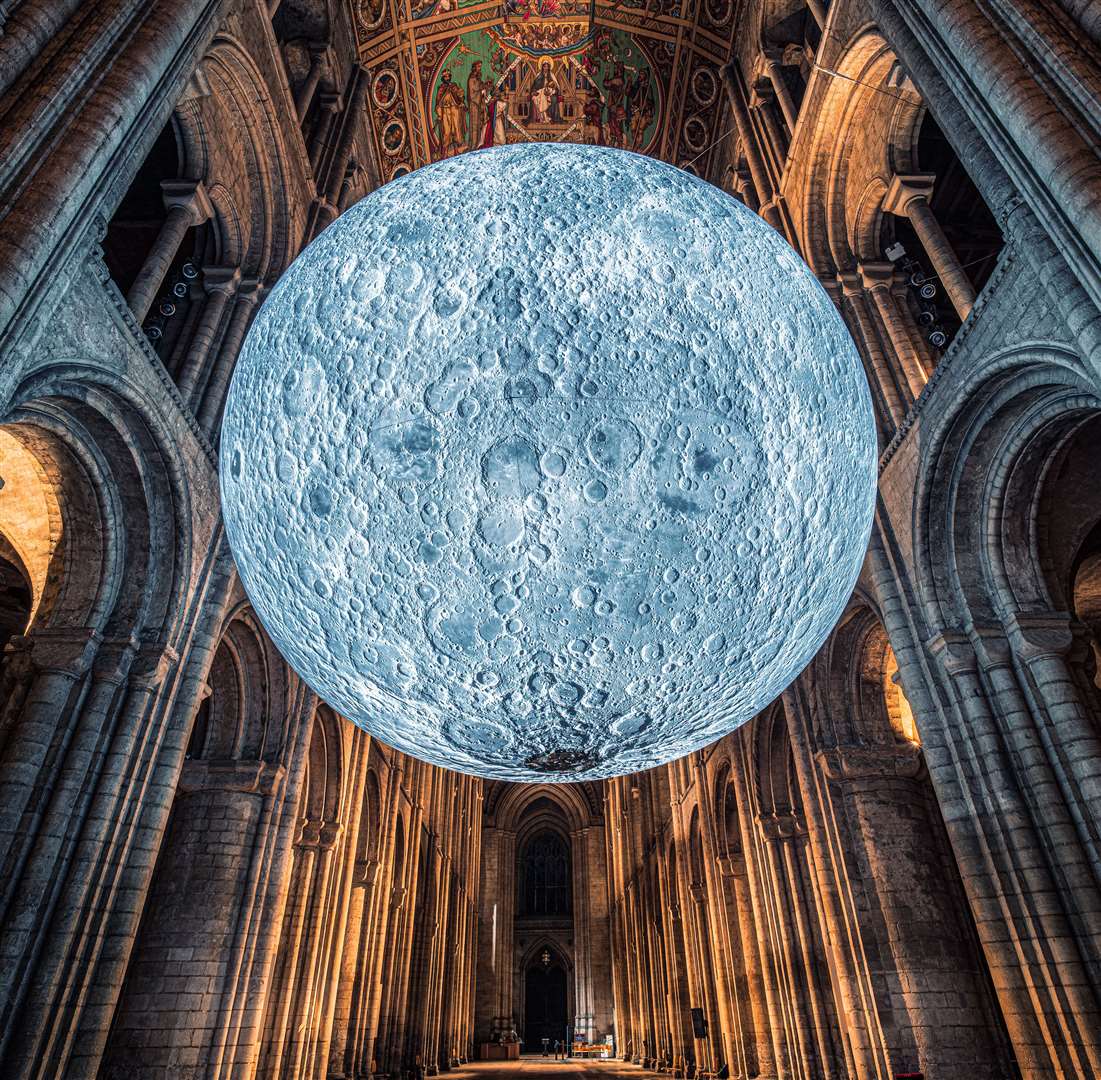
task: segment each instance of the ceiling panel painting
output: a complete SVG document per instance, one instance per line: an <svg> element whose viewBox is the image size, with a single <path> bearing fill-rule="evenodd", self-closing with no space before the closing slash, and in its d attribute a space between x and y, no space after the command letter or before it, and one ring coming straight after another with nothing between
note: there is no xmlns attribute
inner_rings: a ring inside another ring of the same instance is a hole
<svg viewBox="0 0 1101 1080"><path fill-rule="evenodd" d="M369 108L381 175L388 180L426 163L484 147L526 141L557 141L609 145L657 156L706 177L716 144L725 133L717 129L721 103L719 68L729 54L734 0L502 0L357 0L361 59L370 72Z"/></svg>

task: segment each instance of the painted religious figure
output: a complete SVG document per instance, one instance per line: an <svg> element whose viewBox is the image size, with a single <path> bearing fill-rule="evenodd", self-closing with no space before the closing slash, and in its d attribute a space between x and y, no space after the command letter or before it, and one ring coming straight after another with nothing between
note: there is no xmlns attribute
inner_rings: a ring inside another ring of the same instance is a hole
<svg viewBox="0 0 1101 1080"><path fill-rule="evenodd" d="M541 63L539 73L531 84L530 117L531 123L560 123L562 119L561 112L561 92L553 73L551 63L545 60Z"/></svg>
<svg viewBox="0 0 1101 1080"><path fill-rule="evenodd" d="M461 151L465 144L466 115L467 111L462 90L454 83L450 70L445 70L442 75L434 108L443 157L449 157Z"/></svg>
<svg viewBox="0 0 1101 1080"><path fill-rule="evenodd" d="M467 79L467 102L469 114L469 132L468 145L469 149L476 149L492 145L492 119L490 115L490 105L493 94L493 81L482 79L482 61L475 60Z"/></svg>
<svg viewBox="0 0 1101 1080"><path fill-rule="evenodd" d="M501 25L469 31L436 55L425 89L435 153L439 158L510 142L564 140L616 146L641 152L651 151L660 132L661 97L646 45L617 29L600 26L577 38L583 27L569 16L551 19L516 20L508 30ZM571 35L561 47L540 35L561 30ZM570 10L575 0L558 0L563 11ZM553 46L553 56L543 51Z"/></svg>

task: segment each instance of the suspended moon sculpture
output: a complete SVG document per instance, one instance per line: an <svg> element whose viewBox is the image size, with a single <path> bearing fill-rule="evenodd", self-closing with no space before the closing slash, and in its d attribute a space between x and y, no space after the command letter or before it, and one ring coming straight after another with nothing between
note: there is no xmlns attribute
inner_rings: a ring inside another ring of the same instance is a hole
<svg viewBox="0 0 1101 1080"><path fill-rule="evenodd" d="M277 283L248 334L232 383L221 439L223 505L228 535L245 588L266 628L291 664L331 706L390 745L442 766L511 781L560 781L606 777L649 768L700 748L751 718L787 686L821 646L851 594L869 539L875 489L876 442L868 387L851 338L818 281L778 234L722 190L654 159L600 147L525 144L471 153L421 169L375 191L322 232Z"/></svg>

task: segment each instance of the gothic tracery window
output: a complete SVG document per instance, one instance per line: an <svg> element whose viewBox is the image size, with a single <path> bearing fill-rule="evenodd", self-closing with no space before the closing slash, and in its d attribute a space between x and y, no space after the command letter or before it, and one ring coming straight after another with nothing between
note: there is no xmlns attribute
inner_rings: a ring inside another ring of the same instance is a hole
<svg viewBox="0 0 1101 1080"><path fill-rule="evenodd" d="M570 862L567 844L558 833L548 830L534 835L524 847L520 862L520 900L521 914L531 916L556 916L569 915L571 908Z"/></svg>

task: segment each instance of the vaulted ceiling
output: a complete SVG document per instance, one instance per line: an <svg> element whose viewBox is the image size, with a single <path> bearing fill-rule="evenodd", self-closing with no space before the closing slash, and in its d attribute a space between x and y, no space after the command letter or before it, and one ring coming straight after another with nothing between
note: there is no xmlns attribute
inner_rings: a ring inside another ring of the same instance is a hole
<svg viewBox="0 0 1101 1080"><path fill-rule="evenodd" d="M719 69L729 56L737 0L492 0L356 0L360 58L370 73L368 100L377 157L384 182L430 161L487 145L525 141L563 141L597 143L646 152L706 177L720 132L717 128L722 96Z"/></svg>

